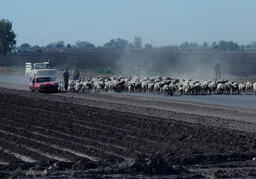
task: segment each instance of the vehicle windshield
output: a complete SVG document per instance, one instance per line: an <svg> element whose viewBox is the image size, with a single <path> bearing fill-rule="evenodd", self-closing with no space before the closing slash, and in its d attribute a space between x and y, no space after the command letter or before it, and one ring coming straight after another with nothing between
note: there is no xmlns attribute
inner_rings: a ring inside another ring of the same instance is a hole
<svg viewBox="0 0 256 179"><path fill-rule="evenodd" d="M49 82L53 80L49 77L43 77L41 78L37 78L36 81L37 83L44 82Z"/></svg>
<svg viewBox="0 0 256 179"><path fill-rule="evenodd" d="M46 69L46 65L42 63L38 63L34 64L35 69Z"/></svg>
<svg viewBox="0 0 256 179"><path fill-rule="evenodd" d="M56 71L54 70L41 70L37 72L37 76L56 76Z"/></svg>

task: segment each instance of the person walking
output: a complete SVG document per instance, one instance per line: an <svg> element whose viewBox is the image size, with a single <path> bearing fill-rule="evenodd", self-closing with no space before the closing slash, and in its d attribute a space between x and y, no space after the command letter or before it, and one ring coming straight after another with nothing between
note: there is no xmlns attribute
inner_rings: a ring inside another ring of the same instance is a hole
<svg viewBox="0 0 256 179"><path fill-rule="evenodd" d="M73 73L72 71L73 76L73 80L78 80L80 75L80 73L77 67L78 66L74 66Z"/></svg>
<svg viewBox="0 0 256 179"><path fill-rule="evenodd" d="M68 89L68 85L69 77L70 76L67 68L66 68L65 72L63 73L64 83L64 87L66 91Z"/></svg>
<svg viewBox="0 0 256 179"><path fill-rule="evenodd" d="M134 70L136 75L138 76L136 77L140 77L141 75L141 65L137 65Z"/></svg>
<svg viewBox="0 0 256 179"><path fill-rule="evenodd" d="M220 79L221 73L221 65L219 59L216 63L214 68L216 76L216 79Z"/></svg>

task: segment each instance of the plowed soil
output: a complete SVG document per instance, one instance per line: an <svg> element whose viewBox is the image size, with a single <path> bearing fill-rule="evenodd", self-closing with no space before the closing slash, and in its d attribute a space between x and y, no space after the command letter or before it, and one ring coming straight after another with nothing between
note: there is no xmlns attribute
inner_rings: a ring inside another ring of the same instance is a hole
<svg viewBox="0 0 256 179"><path fill-rule="evenodd" d="M83 178L94 177L106 178L135 177L161 177L172 178L185 177L189 178L228 177L235 178L256 177L256 163L253 159L256 155L256 114L254 110L171 100L146 97L131 96L126 94L103 94L93 93L89 94L71 93L45 94L11 89L0 88L0 177L16 176L21 178L26 176L51 177L79 177Z"/></svg>

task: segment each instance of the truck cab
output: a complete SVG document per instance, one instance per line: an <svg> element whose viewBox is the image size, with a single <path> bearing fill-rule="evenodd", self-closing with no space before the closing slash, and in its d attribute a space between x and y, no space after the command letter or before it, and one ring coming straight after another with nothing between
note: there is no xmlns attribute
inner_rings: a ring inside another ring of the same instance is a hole
<svg viewBox="0 0 256 179"><path fill-rule="evenodd" d="M47 76L53 79L54 80L56 80L57 76L57 72L56 69L51 67L49 63L50 62L36 63L32 64L31 62L27 62L26 65L25 72L25 76L29 77L29 81L34 78L39 77Z"/></svg>
<svg viewBox="0 0 256 179"><path fill-rule="evenodd" d="M29 83L29 89L32 91L45 92L49 93L47 92L58 92L58 83L54 80L51 78L47 76L45 77L37 77L32 79L31 83Z"/></svg>

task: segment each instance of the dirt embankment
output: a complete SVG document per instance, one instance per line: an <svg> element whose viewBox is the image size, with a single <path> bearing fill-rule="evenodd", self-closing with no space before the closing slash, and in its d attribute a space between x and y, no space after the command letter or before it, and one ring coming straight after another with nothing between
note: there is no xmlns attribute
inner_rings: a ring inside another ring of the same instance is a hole
<svg viewBox="0 0 256 179"><path fill-rule="evenodd" d="M164 176L174 178L179 176L190 177L233 177L256 176L254 168L256 163L251 159L256 156L255 136L255 113L251 110L216 106L190 103L121 95L105 94L69 94L63 93L50 95L0 88L0 107L0 154L1 176L15 176L34 175L47 177L51 176L94 177L122 177L126 176L141 177Z"/></svg>

